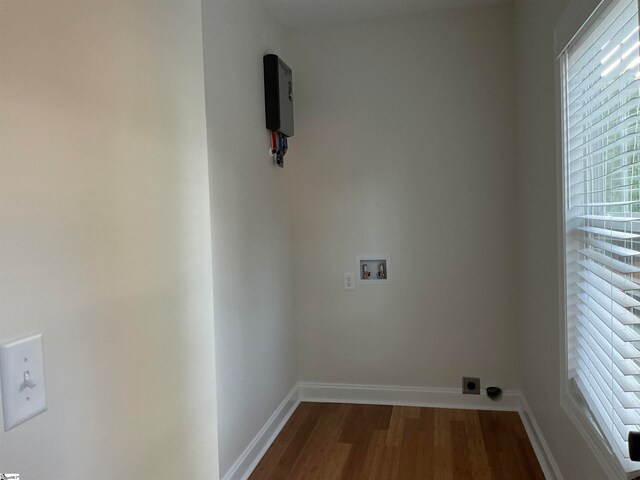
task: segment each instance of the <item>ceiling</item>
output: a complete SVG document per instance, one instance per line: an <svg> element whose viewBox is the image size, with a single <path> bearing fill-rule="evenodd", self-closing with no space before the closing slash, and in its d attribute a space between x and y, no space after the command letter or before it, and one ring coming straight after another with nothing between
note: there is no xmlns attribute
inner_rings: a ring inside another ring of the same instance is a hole
<svg viewBox="0 0 640 480"><path fill-rule="evenodd" d="M320 25L368 20L387 17L419 14L439 9L448 8L459 8L475 6L483 6L504 3L510 3L511 0L262 0L271 15L291 28L299 28Z"/></svg>

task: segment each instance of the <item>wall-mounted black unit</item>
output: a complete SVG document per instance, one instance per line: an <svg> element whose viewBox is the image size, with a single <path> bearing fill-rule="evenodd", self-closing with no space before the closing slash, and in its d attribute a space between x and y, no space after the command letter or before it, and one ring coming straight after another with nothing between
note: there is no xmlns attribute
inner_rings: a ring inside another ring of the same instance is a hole
<svg viewBox="0 0 640 480"><path fill-rule="evenodd" d="M268 130L282 134L287 137L292 137L294 134L293 99L292 71L277 55L272 54L268 54L263 57L264 72L266 126Z"/></svg>

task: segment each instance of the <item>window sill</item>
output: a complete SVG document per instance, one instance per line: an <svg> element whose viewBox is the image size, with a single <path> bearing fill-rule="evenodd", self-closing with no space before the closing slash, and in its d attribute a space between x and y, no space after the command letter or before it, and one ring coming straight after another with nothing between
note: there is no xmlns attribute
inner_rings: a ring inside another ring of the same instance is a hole
<svg viewBox="0 0 640 480"><path fill-rule="evenodd" d="M633 480L640 477L640 463L625 459L620 459L611 451L607 442L602 436L598 428L594 423L586 407L580 404L579 400L568 389L566 384L561 395L561 404L563 409L576 427L583 438L587 443L606 473L608 478L612 480Z"/></svg>

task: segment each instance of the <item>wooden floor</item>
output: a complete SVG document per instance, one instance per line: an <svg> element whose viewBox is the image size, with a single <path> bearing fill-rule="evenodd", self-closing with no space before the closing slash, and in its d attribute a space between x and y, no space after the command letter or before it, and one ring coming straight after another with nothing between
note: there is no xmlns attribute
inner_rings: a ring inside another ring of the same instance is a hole
<svg viewBox="0 0 640 480"><path fill-rule="evenodd" d="M518 414L514 412L499 412L363 405L301 403L254 471L249 479L319 479L426 479L443 480L448 479L545 480Z"/></svg>

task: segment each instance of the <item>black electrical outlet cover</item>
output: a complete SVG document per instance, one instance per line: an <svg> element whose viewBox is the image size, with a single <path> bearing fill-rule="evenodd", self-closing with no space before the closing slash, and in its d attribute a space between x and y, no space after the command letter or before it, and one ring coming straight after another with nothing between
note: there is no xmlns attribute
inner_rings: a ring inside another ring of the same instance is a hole
<svg viewBox="0 0 640 480"><path fill-rule="evenodd" d="M463 394L480 394L480 379L476 377L463 377Z"/></svg>
<svg viewBox="0 0 640 480"><path fill-rule="evenodd" d="M628 438L628 443L630 459L637 462L640 461L640 432L630 432Z"/></svg>
<svg viewBox="0 0 640 480"><path fill-rule="evenodd" d="M293 81L291 68L275 54L268 54L263 57L264 75L266 129L281 133L287 137L292 137L294 133L293 104Z"/></svg>

